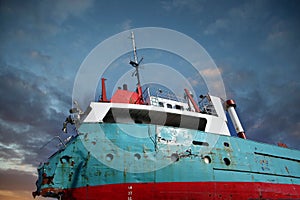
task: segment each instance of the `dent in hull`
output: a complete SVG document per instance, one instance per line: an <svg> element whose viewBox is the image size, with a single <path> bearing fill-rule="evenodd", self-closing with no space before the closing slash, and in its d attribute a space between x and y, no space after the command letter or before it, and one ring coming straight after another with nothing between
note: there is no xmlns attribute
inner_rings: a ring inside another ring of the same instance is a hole
<svg viewBox="0 0 300 200"><path fill-rule="evenodd" d="M278 191L284 195L292 194L300 196L295 192L299 191L300 179L299 173L300 169L299 151L264 144L237 138L207 133L200 131L177 128L163 127L158 128L154 125L118 124L83 124L80 129L81 133L66 145L65 149L50 157L49 161L39 168L39 177L37 195L57 197L63 194L64 198L73 194L73 199L78 198L82 195L88 199L99 198L96 194L103 193L105 200L110 197L119 198L118 194L123 198L127 187L131 185L141 193L151 197L154 195L167 195L153 197L158 198L177 199L179 195L181 199L194 199L199 197L189 196L193 194L205 198L210 195L214 197L227 195L226 190L230 191L228 198L232 195L250 194L248 198L252 198L252 194L256 194L255 198L260 198L261 193L271 194L270 187L274 194ZM103 130L105 134L101 136L99 128ZM158 152L163 152L162 156L158 158ZM168 164L160 167L158 163ZM138 133L145 133L137 138ZM115 150L112 145L118 146ZM157 165L161 168L154 169ZM123 156L121 151L126 152ZM156 165L146 165L151 163ZM295 191L290 189L295 187Z"/></svg>

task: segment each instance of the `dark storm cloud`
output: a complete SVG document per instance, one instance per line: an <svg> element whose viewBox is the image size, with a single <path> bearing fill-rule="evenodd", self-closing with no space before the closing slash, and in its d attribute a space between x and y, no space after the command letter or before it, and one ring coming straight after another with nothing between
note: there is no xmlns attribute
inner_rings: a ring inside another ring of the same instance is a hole
<svg viewBox="0 0 300 200"><path fill-rule="evenodd" d="M2 70L0 82L1 92L0 90L1 97L0 102L2 106L4 106L0 114L1 119L6 120L13 122L20 123L24 123L30 125L40 125L41 123L45 123L45 119L51 120L54 115L61 113L54 110L52 106L57 106L66 105L68 100L65 94L60 93L60 91L53 88L50 84L48 86L47 83L51 80L46 80L45 78L36 76L36 75L27 71L20 70L16 68L9 66L2 66ZM57 105L53 105L53 100L57 100Z"/></svg>
<svg viewBox="0 0 300 200"><path fill-rule="evenodd" d="M0 158L8 159L12 159L16 158L19 159L22 157L13 149L2 146L0 148Z"/></svg>
<svg viewBox="0 0 300 200"><path fill-rule="evenodd" d="M248 137L250 139L271 144L276 144L280 142L286 143L289 147L299 149L300 137L299 125L300 113L299 114L300 106L300 93L300 82L296 80L299 73L300 75L300 69L296 69L292 67L283 69L279 66L265 66L256 71L247 68L239 70L225 67L224 78L225 84L230 98L234 98L238 105L237 109L241 120ZM266 73L263 71L270 71L270 73ZM262 71L262 75L258 73Z"/></svg>
<svg viewBox="0 0 300 200"><path fill-rule="evenodd" d="M68 107L71 101L71 97L64 93L63 89L58 90L47 84L50 81L27 71L23 71L11 66L1 66L2 70L0 77L0 93L1 97L0 102L2 106L0 117L1 121L0 126L1 133L0 137L2 145L8 145L2 148L1 158L17 158L22 160L23 164L35 164L39 158L40 147L53 137L61 133L61 125L63 121L68 113ZM17 148L13 149L7 147L11 144L15 144Z"/></svg>
<svg viewBox="0 0 300 200"><path fill-rule="evenodd" d="M300 94L296 91L300 91L300 85L294 85L291 83L287 83L276 88L271 94L269 98L265 97L262 98L262 101L267 100L265 101L270 102L264 106L260 106L261 111L257 111L260 116L258 123L254 118L251 122L253 127L258 126L253 130L257 133L251 135L261 141L265 142L270 143L284 142L290 147L299 149L300 137L299 125L300 113L299 114L300 106L299 104L300 100ZM267 88L271 91L273 89Z"/></svg>
<svg viewBox="0 0 300 200"><path fill-rule="evenodd" d="M279 1L272 2L266 1L259 1L247 2L240 2L240 3L226 11L213 22L209 24L203 34L209 37L214 36L214 39L218 40L219 46L212 51L215 55L217 65L222 68L222 74L225 84L228 98L232 98L236 100L240 117L249 138L258 141L274 144L278 142L284 142L290 147L299 149L300 137L299 125L300 123L300 92L300 83L299 79L300 69L300 43L299 34L300 36L299 4L296 0L285 4ZM220 51L215 49L223 49Z"/></svg>
<svg viewBox="0 0 300 200"><path fill-rule="evenodd" d="M59 140L53 140L48 145L41 149L41 147L55 136L58 135L64 139L67 135L61 133L62 123L65 119L71 106L71 98L73 81L77 68L84 57L76 56L84 49L83 45L76 47L78 44L78 32L74 33L69 33L74 30L71 25L66 27L64 23L70 19L76 18L83 13L92 5L92 1L77 1L61 0L63 1L42 2L29 1L22 5L17 1L0 1L0 26L3 31L0 32L1 50L0 67L1 67L0 76L0 101L1 105L0 118L0 148L1 152L0 157L6 162L10 162L15 164L14 168L22 167L22 165L31 166L36 166L40 161L44 161L49 155L59 148L58 144ZM82 36L80 41L84 40ZM8 166L1 166L5 168Z"/></svg>

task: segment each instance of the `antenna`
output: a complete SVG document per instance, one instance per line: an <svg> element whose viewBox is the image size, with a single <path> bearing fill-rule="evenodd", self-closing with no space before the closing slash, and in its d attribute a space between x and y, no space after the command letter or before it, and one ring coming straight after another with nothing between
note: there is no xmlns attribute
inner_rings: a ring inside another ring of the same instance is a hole
<svg viewBox="0 0 300 200"><path fill-rule="evenodd" d="M143 58L139 61L138 60L136 49L135 38L134 39L134 34L135 33L131 32L131 37L133 49L134 59L134 61L130 61L129 64L133 66L135 69L135 73L134 73L137 77L137 89L139 98L137 103L139 104L143 104L144 102L143 98L141 85L140 81L139 70L139 64L142 62Z"/></svg>
<svg viewBox="0 0 300 200"><path fill-rule="evenodd" d="M138 81L137 85L140 86L140 82L139 69L139 64L142 62L143 58L139 61L138 60L137 54L135 41L134 34L135 33L131 32L131 37L133 49L134 59L134 61L130 61L130 63L129 64L133 66L136 70L136 73L134 73L137 77L137 81Z"/></svg>
<svg viewBox="0 0 300 200"><path fill-rule="evenodd" d="M133 46L134 60L136 64L138 64L138 60L137 56L136 47L135 43L134 34L135 33L131 32L132 46Z"/></svg>

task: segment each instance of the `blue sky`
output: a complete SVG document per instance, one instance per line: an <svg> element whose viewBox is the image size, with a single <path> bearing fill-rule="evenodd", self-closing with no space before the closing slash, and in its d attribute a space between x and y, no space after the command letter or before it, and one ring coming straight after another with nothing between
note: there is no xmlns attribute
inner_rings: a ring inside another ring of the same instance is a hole
<svg viewBox="0 0 300 200"><path fill-rule="evenodd" d="M139 1L86 1L76 0L32 1L0 0L0 7L0 83L1 101L0 122L0 199L30 199L30 192L34 190L35 168L45 155L49 155L51 148L39 149L42 145L56 135L62 135L61 126L71 106L73 85L77 71L85 58L93 48L108 37L128 29L143 27L160 27L172 29L184 33L202 45L213 59L221 71L228 98L234 98L238 105L238 112L249 139L272 144L284 141L289 147L299 149L300 139L300 92L300 6L299 1L260 0L256 1L223 1L189 0Z"/></svg>

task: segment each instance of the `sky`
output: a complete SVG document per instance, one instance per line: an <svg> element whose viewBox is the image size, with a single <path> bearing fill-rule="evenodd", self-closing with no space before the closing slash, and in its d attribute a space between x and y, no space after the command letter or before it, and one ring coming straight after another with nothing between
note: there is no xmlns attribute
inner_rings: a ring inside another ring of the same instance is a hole
<svg viewBox="0 0 300 200"><path fill-rule="evenodd" d="M61 132L62 125L72 105L72 91L77 72L87 55L101 42L111 36L126 30L143 27L159 27L171 29L182 33L192 38L204 47L220 70L226 90L227 98L233 98L237 103L237 109L248 139L271 144L282 142L291 148L300 149L300 55L300 1L266 0L237 1L195 0L129 1L55 0L30 1L0 0L0 101L1 105L0 116L0 199L31 199L31 192L35 190L36 168L41 161L50 155L57 142L51 139L55 136L68 137ZM114 73L111 69L106 75L114 78ZM44 146L49 141L48 145Z"/></svg>

